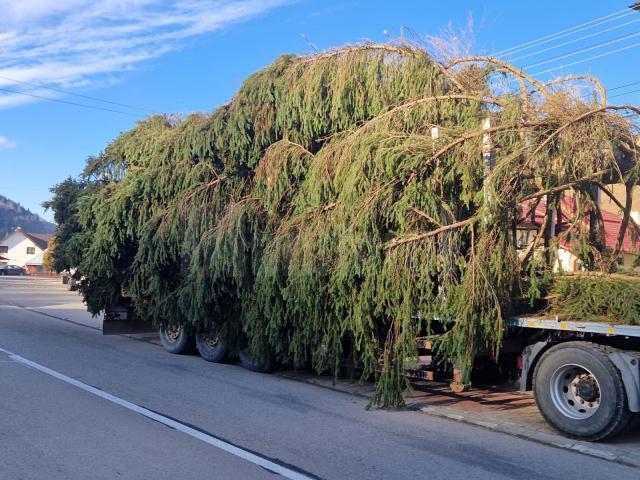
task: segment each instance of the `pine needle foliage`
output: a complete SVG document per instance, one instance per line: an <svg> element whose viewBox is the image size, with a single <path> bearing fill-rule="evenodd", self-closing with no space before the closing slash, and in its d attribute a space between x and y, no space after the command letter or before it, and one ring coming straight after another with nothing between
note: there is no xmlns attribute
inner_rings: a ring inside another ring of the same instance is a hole
<svg viewBox="0 0 640 480"><path fill-rule="evenodd" d="M525 202L548 199L547 219L564 194L581 200L570 241L581 242L582 257L594 270L610 271L612 257L597 247L597 220L592 233L584 233L585 219L597 218L597 206L590 200L599 183L615 180L635 184L638 170L633 125L618 113L635 109L585 102L571 92L577 79L543 85L502 62L480 57L459 59L446 66L435 62L426 51L404 44L382 45L364 44L303 57L287 55L247 79L232 100L211 113L181 119L155 115L117 138L88 168L95 177L74 201L76 229L86 243L78 269L85 278L81 288L90 310L97 313L128 296L140 316L161 325L182 325L193 331L218 331L235 350L245 350L264 363L336 372L345 358L363 367L363 377L377 378L376 405L400 406L408 384L403 374L406 359L416 356L415 336L433 333L435 322L447 328L436 344L440 355L460 368L467 380L477 350L498 352L505 319L521 297L541 298L541 278L553 272L553 243L546 219L532 244L523 249L516 245L515 227ZM491 134L496 167L485 167L481 153L484 135ZM503 78L516 79L522 90L504 89Z"/></svg>
<svg viewBox="0 0 640 480"><path fill-rule="evenodd" d="M613 275L603 278L588 276L569 277L565 276L557 279L550 290L549 313L561 315L585 321L600 321L630 325L640 325L640 278Z"/></svg>

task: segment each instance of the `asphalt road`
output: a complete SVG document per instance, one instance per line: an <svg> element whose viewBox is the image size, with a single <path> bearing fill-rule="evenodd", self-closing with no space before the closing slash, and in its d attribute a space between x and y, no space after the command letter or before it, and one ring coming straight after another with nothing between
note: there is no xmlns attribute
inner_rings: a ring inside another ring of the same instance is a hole
<svg viewBox="0 0 640 480"><path fill-rule="evenodd" d="M210 364L195 356L168 355L159 346L122 336L105 337L97 330L56 319L56 311L78 304L80 298L53 282L23 278L0 277L0 479L188 479L199 478L222 479L324 478L339 479L563 479L639 479L639 470L479 428L409 411L366 410L364 399L271 375L252 373L234 364ZM29 307L41 307L46 314L34 312Z"/></svg>

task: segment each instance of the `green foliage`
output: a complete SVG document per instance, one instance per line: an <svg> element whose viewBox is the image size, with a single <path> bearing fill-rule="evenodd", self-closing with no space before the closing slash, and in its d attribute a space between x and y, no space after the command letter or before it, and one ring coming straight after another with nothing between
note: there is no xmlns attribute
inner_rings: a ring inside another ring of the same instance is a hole
<svg viewBox="0 0 640 480"><path fill-rule="evenodd" d="M54 220L58 225L50 249L55 250L47 256L49 267L58 272L66 271L81 264L84 249L88 246L88 239L86 233L82 231L78 218L77 200L83 192L87 185L85 182L71 178L67 179L51 188L50 190L53 195L51 200L43 203L43 208L54 211Z"/></svg>
<svg viewBox="0 0 640 480"><path fill-rule="evenodd" d="M74 265L86 279L81 290L91 311L97 312L129 296L139 315L160 325L181 324L194 331L218 331L236 351L246 349L261 361L296 367L308 366L336 374L345 358L363 365L363 377L377 377L376 404L400 406L407 382L403 375L405 360L416 355L415 335L433 332L434 320L449 327L437 344L440 355L460 366L468 379L475 352L488 349L498 355L503 319L512 312L513 299L527 288L521 282L549 274L551 264L518 257L512 232L521 198L571 182L617 164L617 157L608 154L594 160L585 153L626 141L618 120L606 112L584 118L582 127L565 125L589 109L558 93L544 100L491 92L489 68L445 70L420 49L387 45L362 45L306 57L284 56L247 79L233 100L208 115L193 115L183 120L155 115L119 137L98 157L90 159L84 174L91 182L74 197L71 219L62 220L74 234L60 238L62 244L77 236L86 244ZM483 121L487 116L495 126L496 166L485 179L481 154ZM529 280L532 299L540 296L535 283ZM581 128L587 128L594 139L583 138ZM437 124L439 136L430 132Z"/></svg>
<svg viewBox="0 0 640 480"><path fill-rule="evenodd" d="M558 276L550 289L549 314L559 314L586 321L596 321L634 325L640 325L640 278L613 276L604 278L587 276L567 277Z"/></svg>

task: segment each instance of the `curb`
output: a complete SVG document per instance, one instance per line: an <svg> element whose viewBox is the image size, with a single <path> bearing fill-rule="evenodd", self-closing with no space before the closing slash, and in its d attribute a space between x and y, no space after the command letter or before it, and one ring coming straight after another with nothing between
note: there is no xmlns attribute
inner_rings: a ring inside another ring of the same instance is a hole
<svg viewBox="0 0 640 480"><path fill-rule="evenodd" d="M433 407L416 405L408 407L409 409L430 415L484 428L541 444L575 452L593 457L636 468L640 468L640 455L634 455L624 451L602 445L578 441L563 436L530 429L520 425L503 422L496 422L486 421L469 415L454 413L443 407Z"/></svg>

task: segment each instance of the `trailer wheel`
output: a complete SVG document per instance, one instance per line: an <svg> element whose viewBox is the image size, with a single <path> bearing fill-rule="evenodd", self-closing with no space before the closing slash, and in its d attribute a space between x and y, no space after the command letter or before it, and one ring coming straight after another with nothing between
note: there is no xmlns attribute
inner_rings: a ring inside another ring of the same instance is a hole
<svg viewBox="0 0 640 480"><path fill-rule="evenodd" d="M174 354L189 354L194 352L195 348L195 340L193 336L188 334L183 327L179 326L175 327L165 327L160 329L159 333L162 346L168 352Z"/></svg>
<svg viewBox="0 0 640 480"><path fill-rule="evenodd" d="M244 351L240 351L239 356L241 363L245 368L254 372L263 373L267 372L269 370L268 366L264 363L257 360L253 357Z"/></svg>
<svg viewBox="0 0 640 480"><path fill-rule="evenodd" d="M200 355L207 361L216 363L222 360L226 352L226 347L223 341L219 339L218 335L209 333L202 333L197 335L196 336L196 347Z"/></svg>
<svg viewBox="0 0 640 480"><path fill-rule="evenodd" d="M539 409L545 420L558 430L573 437L591 441L601 440L621 433L629 425L633 415L628 409L626 395L620 373L607 356L605 347L587 342L568 342L554 346L544 353L536 367L533 382L534 396Z"/></svg>

